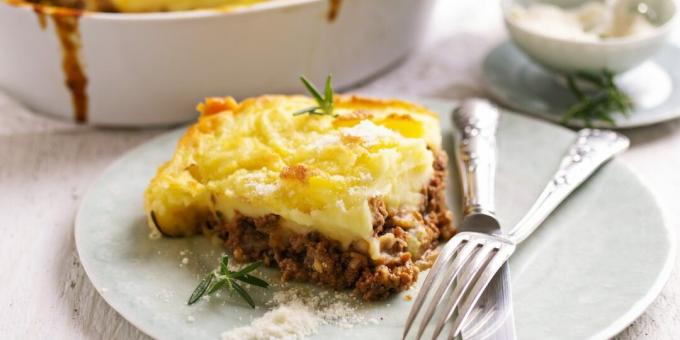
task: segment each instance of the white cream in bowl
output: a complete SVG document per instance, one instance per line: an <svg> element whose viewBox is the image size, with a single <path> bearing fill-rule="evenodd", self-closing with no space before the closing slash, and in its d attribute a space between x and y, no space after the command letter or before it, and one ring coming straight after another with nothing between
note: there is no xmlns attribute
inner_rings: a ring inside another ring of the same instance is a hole
<svg viewBox="0 0 680 340"><path fill-rule="evenodd" d="M622 73L635 67L651 57L666 43L675 21L676 8L674 0L612 0L608 2L601 1L575 0L503 0L503 9L506 26L514 43L533 60L551 70L563 73L569 73L580 71L599 72L604 69L617 73Z"/></svg>
<svg viewBox="0 0 680 340"><path fill-rule="evenodd" d="M537 33L557 37L587 41L595 41L642 35L651 33L656 27L649 21L645 15L631 7L631 0L614 0L609 2L588 2L573 8L562 8L548 3L533 3L526 6L515 5L510 15L510 19L520 26ZM642 4L641 9L646 9L646 5Z"/></svg>

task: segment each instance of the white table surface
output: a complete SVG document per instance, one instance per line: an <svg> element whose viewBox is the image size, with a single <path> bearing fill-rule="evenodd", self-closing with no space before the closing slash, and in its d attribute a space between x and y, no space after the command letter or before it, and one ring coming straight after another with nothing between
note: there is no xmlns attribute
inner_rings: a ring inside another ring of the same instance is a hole
<svg viewBox="0 0 680 340"><path fill-rule="evenodd" d="M101 338L106 339L143 339L148 338L122 318L102 300L87 278L77 256L73 235L74 216L80 201L89 185L107 165L127 150L146 141L165 130L120 130L87 128L33 114L0 92L0 226L2 233L0 246L0 339L52 338L57 339ZM423 46L401 65L358 89L363 92L396 93L454 98L486 95L481 80L480 62L489 49L506 38L495 2L485 1L482 9L470 10L473 0L442 0ZM674 229L680 226L680 119L655 126L625 131L632 140L632 149L621 157L652 190L664 210L667 221ZM676 261L676 269L662 293L642 316L616 338L618 339L677 339L680 333L680 261Z"/></svg>

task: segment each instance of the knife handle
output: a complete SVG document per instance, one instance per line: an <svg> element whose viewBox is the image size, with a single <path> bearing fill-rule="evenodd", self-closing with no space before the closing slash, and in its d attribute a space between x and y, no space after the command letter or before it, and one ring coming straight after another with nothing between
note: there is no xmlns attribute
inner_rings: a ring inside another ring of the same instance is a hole
<svg viewBox="0 0 680 340"><path fill-rule="evenodd" d="M497 161L496 150L496 134L498 126L499 112L492 104L485 100L475 98L464 101L453 113L458 170L460 174L464 200L463 210L464 216L475 215L492 217L495 221L495 173Z"/></svg>
<svg viewBox="0 0 680 340"><path fill-rule="evenodd" d="M527 238L570 194L604 163L612 157L626 150L630 143L627 137L613 131L593 129L581 129L576 140L562 160L559 168L534 204L526 214L509 233L508 238L517 244Z"/></svg>

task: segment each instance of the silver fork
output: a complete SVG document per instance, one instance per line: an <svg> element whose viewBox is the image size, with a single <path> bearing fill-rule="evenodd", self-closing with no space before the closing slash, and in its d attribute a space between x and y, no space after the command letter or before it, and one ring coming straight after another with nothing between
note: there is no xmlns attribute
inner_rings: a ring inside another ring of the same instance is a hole
<svg viewBox="0 0 680 340"><path fill-rule="evenodd" d="M449 334L450 339L460 335L462 327L477 301L493 276L514 252L516 246L529 236L571 192L587 179L592 173L611 157L627 149L630 143L627 138L613 131L584 129L578 132L578 137L562 161L558 170L528 212L508 234L489 234L466 232L459 233L444 246L438 258L424 282L408 317L403 337L405 338L429 294L434 291L431 301L421 321L416 338L419 340L437 310L438 313L431 339L436 339L441 333L449 319L457 312L453 320ZM482 148L478 154L470 153L471 157L477 159L485 157ZM442 279L436 289L432 289L436 279ZM485 134L485 131L476 131L472 137ZM463 144L471 142L463 140Z"/></svg>

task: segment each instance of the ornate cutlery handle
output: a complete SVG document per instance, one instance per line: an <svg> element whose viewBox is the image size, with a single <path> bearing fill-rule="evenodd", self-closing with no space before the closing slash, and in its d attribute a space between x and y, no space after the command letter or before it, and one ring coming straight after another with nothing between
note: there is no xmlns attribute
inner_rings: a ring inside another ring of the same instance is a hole
<svg viewBox="0 0 680 340"><path fill-rule="evenodd" d="M527 213L510 232L508 236L510 240L518 244L528 237L554 210L570 193L582 183L605 162L615 155L625 151L629 146L630 142L625 136L609 130L583 129L578 132L578 137L576 141L570 148L567 154L562 160L560 167L534 204Z"/></svg>
<svg viewBox="0 0 680 340"><path fill-rule="evenodd" d="M495 216L495 206L494 197L496 158L496 136L499 114L498 110L487 101L480 99L468 99L458 108L454 111L453 119L456 132L456 147L458 168L460 172L464 199L463 211L464 215L480 215Z"/></svg>

